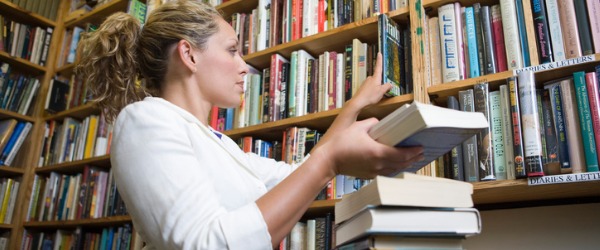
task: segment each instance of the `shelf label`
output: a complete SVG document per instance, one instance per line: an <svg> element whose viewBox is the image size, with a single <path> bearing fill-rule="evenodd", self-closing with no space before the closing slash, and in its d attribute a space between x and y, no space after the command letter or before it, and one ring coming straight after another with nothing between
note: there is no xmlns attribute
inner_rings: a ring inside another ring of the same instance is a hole
<svg viewBox="0 0 600 250"><path fill-rule="evenodd" d="M528 178L528 185L532 186L533 185L555 184L562 183L584 182L591 181L600 181L600 172L588 172L584 173L566 174L559 175L555 175L539 177L532 177Z"/></svg>
<svg viewBox="0 0 600 250"><path fill-rule="evenodd" d="M568 66L586 63L589 62L595 61L595 56L593 55L589 55L581 57L549 63L518 69L513 70L513 74L516 75L520 72L525 71L531 71L535 72L555 69Z"/></svg>

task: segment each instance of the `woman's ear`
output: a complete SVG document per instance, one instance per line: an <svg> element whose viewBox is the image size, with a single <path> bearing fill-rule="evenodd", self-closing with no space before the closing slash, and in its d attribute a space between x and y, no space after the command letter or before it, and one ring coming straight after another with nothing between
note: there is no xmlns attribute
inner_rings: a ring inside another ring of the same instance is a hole
<svg viewBox="0 0 600 250"><path fill-rule="evenodd" d="M177 44L176 49L177 54L182 62L184 66L192 72L196 72L197 70L197 58L195 58L194 50L193 47L188 41L184 40L180 40Z"/></svg>

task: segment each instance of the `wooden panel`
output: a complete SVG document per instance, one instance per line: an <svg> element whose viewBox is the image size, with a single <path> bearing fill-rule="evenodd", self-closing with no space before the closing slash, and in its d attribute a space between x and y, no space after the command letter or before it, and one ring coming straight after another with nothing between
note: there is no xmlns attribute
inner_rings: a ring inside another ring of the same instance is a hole
<svg viewBox="0 0 600 250"><path fill-rule="evenodd" d="M114 226L120 226L127 223L131 223L131 217L128 215L124 215L122 216L115 216L103 218L95 219L70 220L66 221L54 221L32 222L26 222L22 225L26 228L35 229L49 229L53 230L60 229L73 229L79 226L86 228L98 228Z"/></svg>
<svg viewBox="0 0 600 250"><path fill-rule="evenodd" d="M10 118L14 118L18 120L21 120L31 122L35 122L35 120L33 117L22 115L18 113L15 112L2 109L0 109L0 120L8 119ZM38 96L37 98L39 98L39 93ZM35 101L36 100L32 101L35 102Z"/></svg>

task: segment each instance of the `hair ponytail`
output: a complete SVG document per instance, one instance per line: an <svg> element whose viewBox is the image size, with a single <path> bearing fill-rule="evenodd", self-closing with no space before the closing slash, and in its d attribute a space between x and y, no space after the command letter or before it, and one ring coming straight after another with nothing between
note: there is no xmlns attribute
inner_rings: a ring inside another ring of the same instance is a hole
<svg viewBox="0 0 600 250"><path fill-rule="evenodd" d="M142 25L137 19L126 13L119 12L108 17L97 30L85 33L78 45L81 57L75 73L81 75L98 104L105 114L108 121L114 120L122 108L131 103L142 99L146 94L146 90L136 82L139 75L138 42Z"/></svg>

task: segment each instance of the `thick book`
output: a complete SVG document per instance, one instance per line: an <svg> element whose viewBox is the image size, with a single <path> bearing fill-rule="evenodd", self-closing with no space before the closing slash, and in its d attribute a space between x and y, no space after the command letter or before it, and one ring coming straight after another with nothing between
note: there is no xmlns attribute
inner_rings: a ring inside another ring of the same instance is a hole
<svg viewBox="0 0 600 250"><path fill-rule="evenodd" d="M374 235L351 242L338 247L337 250L357 250L380 249L411 250L429 250L433 249L442 250L463 250L463 243L464 239L461 237L422 237L395 235L383 235Z"/></svg>
<svg viewBox="0 0 600 250"><path fill-rule="evenodd" d="M537 102L535 86L535 78L532 71L523 71L518 74L518 91L520 106L521 125L524 151L524 158L526 169L526 173L528 177L544 176L542 157L542 149L541 128L537 106Z"/></svg>
<svg viewBox="0 0 600 250"><path fill-rule="evenodd" d="M369 131L370 136L381 143L392 146L403 147L422 146L424 149L424 160L414 163L404 171L415 171L436 159L464 141L482 130L488 128L488 124L487 120L481 113L460 111L417 102L410 104L405 104L384 118Z"/></svg>
<svg viewBox="0 0 600 250"><path fill-rule="evenodd" d="M575 93L572 93L575 97L577 105L576 106L579 117L579 123L582 139L582 144L584 152L586 168L587 172L594 172L599 170L598 165L598 154L596 146L595 132L593 128L593 121L591 108L588 96L588 91L586 79L586 73L583 71L573 72Z"/></svg>
<svg viewBox="0 0 600 250"><path fill-rule="evenodd" d="M353 240L370 235L384 234L412 236L429 236L462 237L475 235L481 233L481 220L478 210L474 208L442 208L438 209L426 208L390 207L373 207L365 210L348 221L339 225L336 230L336 243L338 246Z"/></svg>
<svg viewBox="0 0 600 250"><path fill-rule="evenodd" d="M52 79L48 90L45 105L45 109L46 111L54 113L62 111L66 109L68 95L70 87L68 83L56 79Z"/></svg>
<svg viewBox="0 0 600 250"><path fill-rule="evenodd" d="M454 8L454 4L450 3L442 6L438 8L439 18L440 36L442 52L441 61L442 59L442 83L460 80L460 71L458 66L457 43L456 24L456 20Z"/></svg>
<svg viewBox="0 0 600 250"><path fill-rule="evenodd" d="M472 196L473 188L472 184L467 182L408 173L402 173L395 177L376 176L369 184L354 192L343 196L342 200L335 204L335 223L339 224L344 222L371 206L402 206L425 207L435 207L439 208L448 207L456 207L467 208L473 206Z"/></svg>

